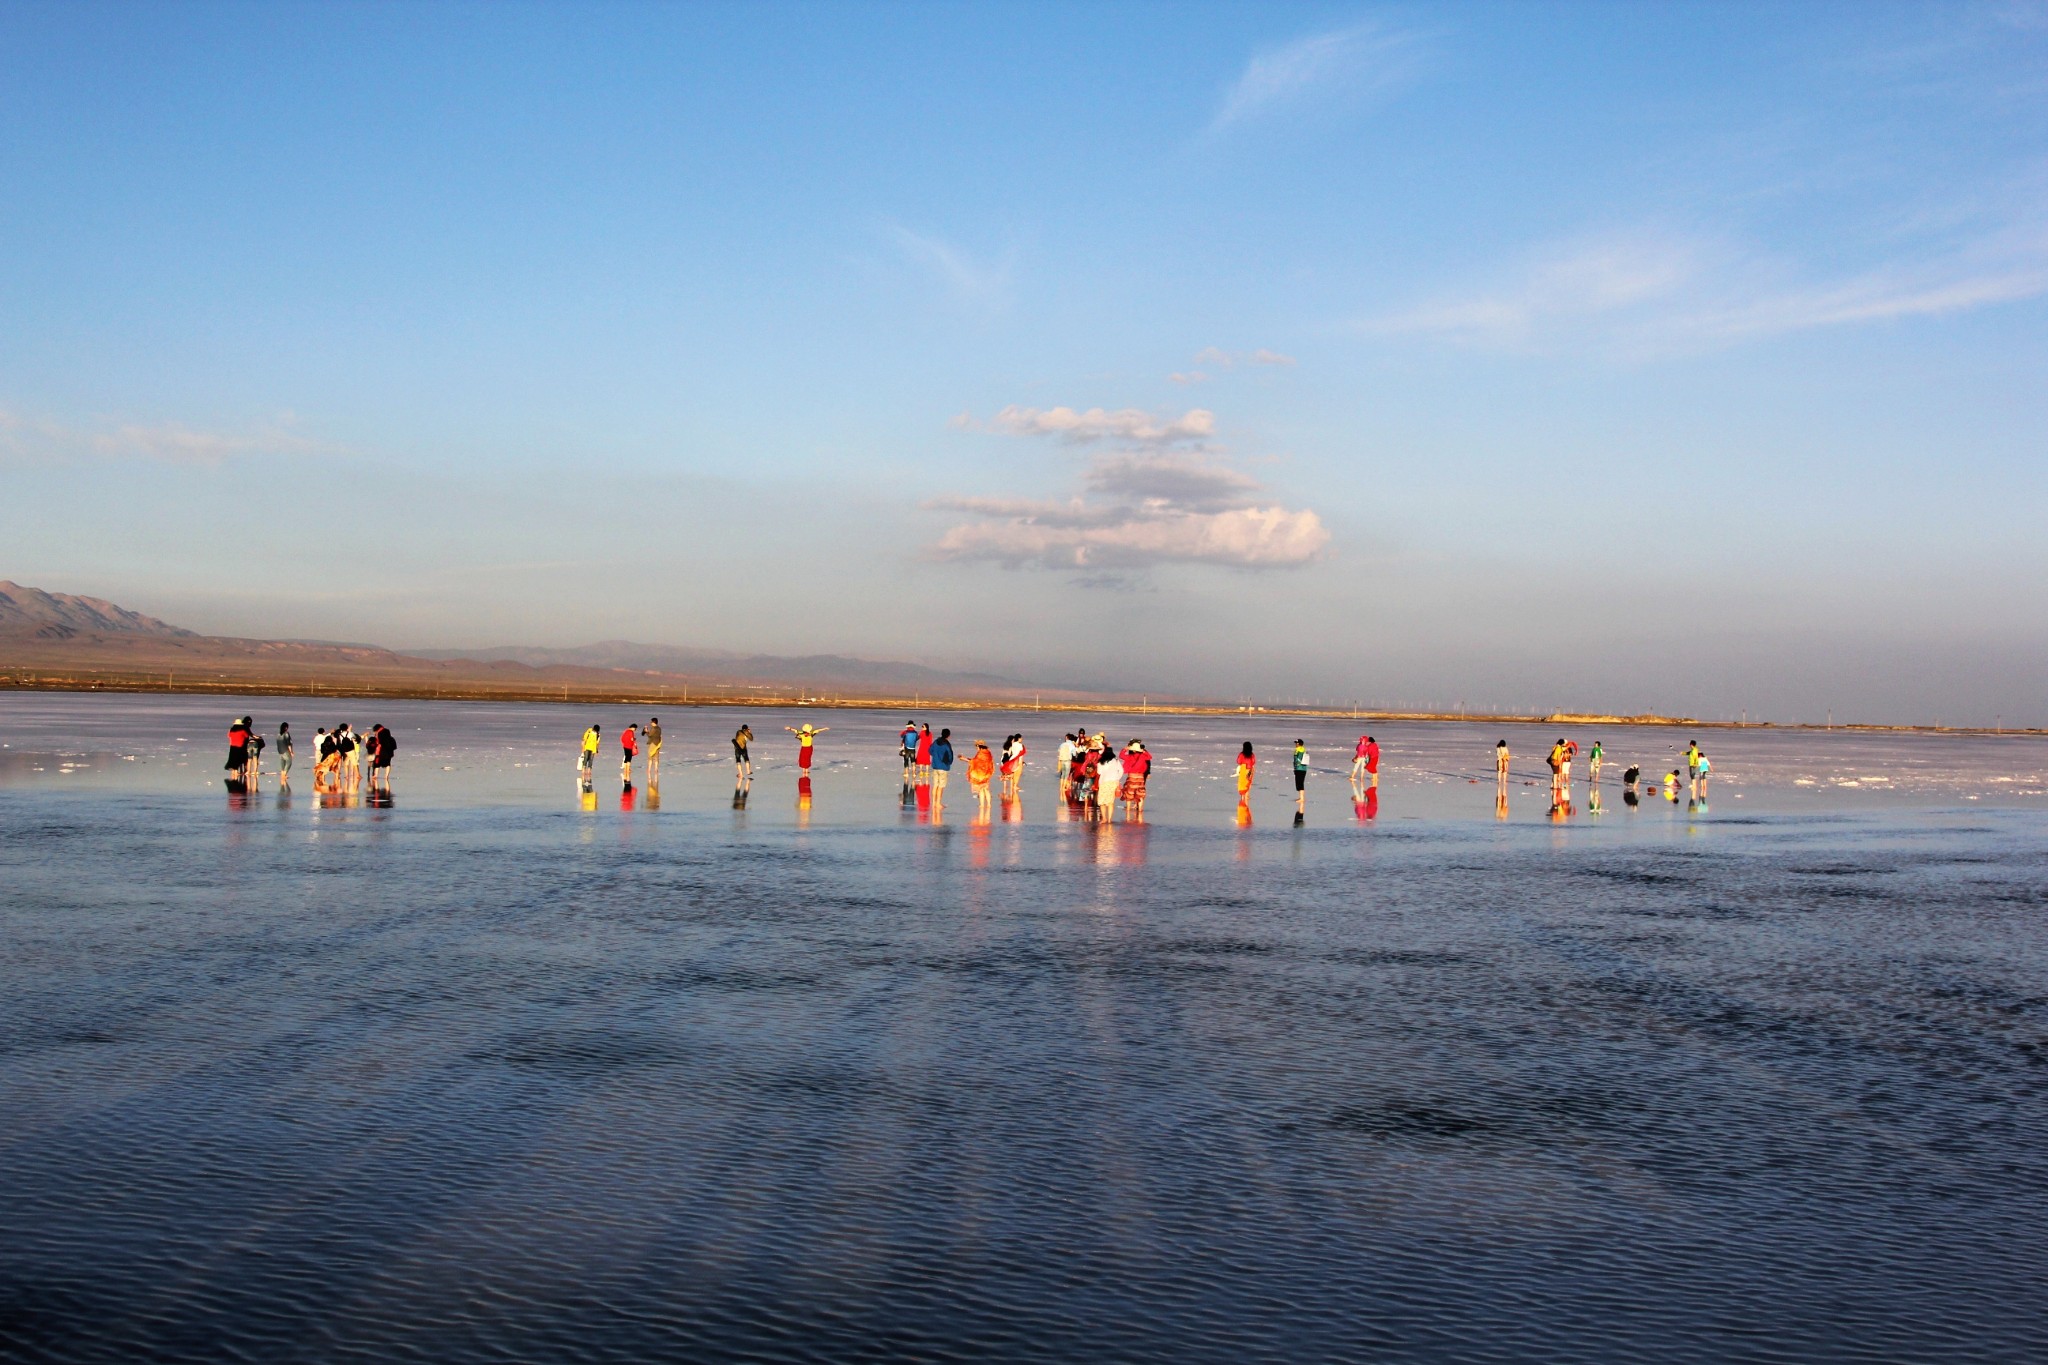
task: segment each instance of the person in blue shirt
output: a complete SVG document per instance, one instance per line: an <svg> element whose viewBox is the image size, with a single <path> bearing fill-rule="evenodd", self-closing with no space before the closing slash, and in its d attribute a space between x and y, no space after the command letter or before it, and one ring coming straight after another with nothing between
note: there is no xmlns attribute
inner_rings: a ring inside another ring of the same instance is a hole
<svg viewBox="0 0 2048 1365"><path fill-rule="evenodd" d="M950 728L941 730L937 739L932 743L930 753L933 778L933 800L935 806L941 802L954 759L954 748L950 739Z"/></svg>
<svg viewBox="0 0 2048 1365"><path fill-rule="evenodd" d="M915 759L918 734L916 723L907 721L899 736L899 744L905 785L910 782Z"/></svg>

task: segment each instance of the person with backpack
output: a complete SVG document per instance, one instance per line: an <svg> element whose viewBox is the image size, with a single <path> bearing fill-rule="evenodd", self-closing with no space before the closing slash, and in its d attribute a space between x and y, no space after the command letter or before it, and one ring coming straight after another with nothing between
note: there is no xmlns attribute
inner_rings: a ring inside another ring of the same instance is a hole
<svg viewBox="0 0 2048 1365"><path fill-rule="evenodd" d="M933 803L935 808L943 803L943 795L955 758L955 750L950 738L950 728L942 728L938 737L931 743L929 753L933 792Z"/></svg>

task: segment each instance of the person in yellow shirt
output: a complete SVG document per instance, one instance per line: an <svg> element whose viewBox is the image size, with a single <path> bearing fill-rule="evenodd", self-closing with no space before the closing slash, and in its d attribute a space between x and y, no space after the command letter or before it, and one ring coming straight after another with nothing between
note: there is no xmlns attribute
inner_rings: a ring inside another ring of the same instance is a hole
<svg viewBox="0 0 2048 1365"><path fill-rule="evenodd" d="M801 775L808 775L812 766L815 737L826 732L830 727L815 727L807 723L800 728L785 726L787 731L797 736L799 744L799 767Z"/></svg>
<svg viewBox="0 0 2048 1365"><path fill-rule="evenodd" d="M587 780L591 773L595 758L600 748L600 728L596 725L592 725L583 733L578 768L581 775Z"/></svg>

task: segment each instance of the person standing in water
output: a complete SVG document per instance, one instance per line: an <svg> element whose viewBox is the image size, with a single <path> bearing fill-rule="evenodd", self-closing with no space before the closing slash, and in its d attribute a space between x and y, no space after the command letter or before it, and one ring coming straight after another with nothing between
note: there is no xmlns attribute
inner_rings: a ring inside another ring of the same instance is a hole
<svg viewBox="0 0 2048 1365"><path fill-rule="evenodd" d="M985 741L977 741L975 751L967 766L971 789L983 814L987 815L991 804L990 785L996 766L993 754Z"/></svg>
<svg viewBox="0 0 2048 1365"><path fill-rule="evenodd" d="M228 751L224 770L238 780L243 778L248 762L248 748L250 736L249 723L242 718L233 719L227 734Z"/></svg>
<svg viewBox="0 0 2048 1365"><path fill-rule="evenodd" d="M1376 787L1379 779L1380 749L1374 737L1368 734L1363 741L1366 776L1368 786Z"/></svg>
<svg viewBox="0 0 2048 1365"><path fill-rule="evenodd" d="M732 738L735 767L736 781L743 783L751 780L750 746L753 735L750 725L744 724L736 730Z"/></svg>
<svg viewBox="0 0 2048 1365"><path fill-rule="evenodd" d="M632 766L638 750L638 742L637 725L629 724L621 734L622 768L621 775L624 782L628 783L632 782Z"/></svg>
<svg viewBox="0 0 2048 1365"><path fill-rule="evenodd" d="M955 750L950 738L950 728L942 728L938 737L930 744L929 755L933 793L933 804L935 809L943 803L943 796L955 758Z"/></svg>
<svg viewBox="0 0 2048 1365"><path fill-rule="evenodd" d="M651 787L657 783L662 740L661 730L658 717L651 717L643 732L646 749L645 769L648 783Z"/></svg>
<svg viewBox="0 0 2048 1365"><path fill-rule="evenodd" d="M1696 757L1693 784L1694 799L1704 804L1707 798L1708 785L1711 766L1710 762L1704 751L1694 748Z"/></svg>
<svg viewBox="0 0 2048 1365"><path fill-rule="evenodd" d="M1253 784L1257 760L1252 743L1246 740L1236 760L1236 788L1241 803L1247 801Z"/></svg>
<svg viewBox="0 0 2048 1365"><path fill-rule="evenodd" d="M1510 748L1504 739L1497 742L1495 757L1497 787L1504 791L1509 784Z"/></svg>
<svg viewBox="0 0 2048 1365"><path fill-rule="evenodd" d="M815 739L830 727L815 727L806 722L801 728L785 726L786 730L797 737L799 745L799 761L800 775L808 776L813 763Z"/></svg>
<svg viewBox="0 0 2048 1365"><path fill-rule="evenodd" d="M1097 799L1100 817L1104 822L1113 820L1117 801L1122 797L1125 769L1122 758L1113 747L1105 744L1101 751L1097 769Z"/></svg>
<svg viewBox="0 0 2048 1365"><path fill-rule="evenodd" d="M1022 734L1013 734L1006 742L1000 765L1002 788L1004 796L1015 796L1018 790L1027 749Z"/></svg>
<svg viewBox="0 0 2048 1365"><path fill-rule="evenodd" d="M280 779L283 784L288 785L292 768L294 751L292 737L288 723L280 723L277 744L278 757L280 765Z"/></svg>
<svg viewBox="0 0 2048 1365"><path fill-rule="evenodd" d="M908 721L899 733L899 750L902 763L903 781L906 786L912 781L916 755L917 731L915 722Z"/></svg>
<svg viewBox="0 0 2048 1365"><path fill-rule="evenodd" d="M1305 813L1305 787L1309 769L1309 760L1304 740L1298 737L1294 744L1292 754L1292 769L1296 794L1296 804L1297 814Z"/></svg>
<svg viewBox="0 0 2048 1365"><path fill-rule="evenodd" d="M599 725L593 724L587 728L582 737L578 765L579 772L586 781L591 777L595 759L599 751L601 742L601 731Z"/></svg>
<svg viewBox="0 0 2048 1365"><path fill-rule="evenodd" d="M1590 751L1589 760L1589 782L1597 787L1600 781L1604 757L1604 747L1601 741L1595 740Z"/></svg>
<svg viewBox="0 0 2048 1365"><path fill-rule="evenodd" d="M916 741L914 773L916 778L928 783L932 777L931 763L934 740L928 723L920 725Z"/></svg>
<svg viewBox="0 0 2048 1365"><path fill-rule="evenodd" d="M1152 757L1141 741L1133 738L1122 755L1123 777L1123 797L1126 803L1128 818L1142 821Z"/></svg>

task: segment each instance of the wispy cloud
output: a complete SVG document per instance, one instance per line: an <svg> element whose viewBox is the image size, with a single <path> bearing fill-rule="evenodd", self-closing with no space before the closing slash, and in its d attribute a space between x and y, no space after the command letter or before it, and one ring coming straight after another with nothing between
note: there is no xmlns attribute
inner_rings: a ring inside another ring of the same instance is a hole
<svg viewBox="0 0 2048 1365"><path fill-rule="evenodd" d="M1727 240L1649 229L1564 243L1535 253L1512 283L1442 299L1366 321L1367 331L1426 334L1477 347L1541 351L1592 346L1637 355L1715 348L1755 337L1963 312L2048 295L2048 229L2005 229L1833 279L1802 279L1790 264Z"/></svg>
<svg viewBox="0 0 2048 1365"><path fill-rule="evenodd" d="M1080 411L1066 406L1042 409L1010 405L997 412L988 425L989 430L1011 435L1051 437L1071 446L1109 441L1133 447L1159 448L1207 442L1216 432L1214 413L1195 407L1178 417L1152 414L1134 407L1111 411L1098 407ZM953 425L962 426L960 418L954 418Z"/></svg>
<svg viewBox="0 0 2048 1365"><path fill-rule="evenodd" d="M1298 567L1320 556L1330 536L1315 512L1264 504L1261 485L1246 474L1198 454L1170 453L1097 455L1084 477L1087 493L1062 502L1021 499L945 498L925 504L930 509L966 514L975 519L952 526L929 549L934 558L947 561L988 561L1014 568L1029 567L1081 571L1092 584L1103 571L1138 570L1166 563L1200 563L1247 569Z"/></svg>
<svg viewBox="0 0 2048 1365"><path fill-rule="evenodd" d="M136 458L175 464L212 467L233 458L248 457L333 455L347 453L344 447L307 437L296 429L296 418L288 412L266 424L242 431L199 430L174 421L150 423L117 422L94 427L81 427L44 418L31 418L0 408L0 457L47 462Z"/></svg>
<svg viewBox="0 0 2048 1365"><path fill-rule="evenodd" d="M994 307L1008 302L1016 258L1014 249L1005 252L999 260L985 263L963 248L935 235L919 233L901 224L887 224L886 233L905 259L927 271L956 301L983 307Z"/></svg>
<svg viewBox="0 0 2048 1365"><path fill-rule="evenodd" d="M1377 21L1370 21L1310 36L1256 53L1227 92L1209 127L1214 132L1314 101L1388 94L1413 78L1418 62L1417 35Z"/></svg>

